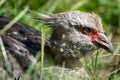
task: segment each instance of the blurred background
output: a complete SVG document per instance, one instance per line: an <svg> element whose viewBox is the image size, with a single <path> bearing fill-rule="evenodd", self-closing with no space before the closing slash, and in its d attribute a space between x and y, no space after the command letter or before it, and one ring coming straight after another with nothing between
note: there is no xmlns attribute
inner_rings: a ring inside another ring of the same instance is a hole
<svg viewBox="0 0 120 80"><path fill-rule="evenodd" d="M104 79L105 80L107 79L112 80L120 80L120 0L0 0L0 15L3 16L9 17L14 19L26 6L29 6L29 9L40 13L47 14L53 14L62 12L70 10L78 10L88 12L93 12L101 16L103 22L103 26L106 32L106 34L112 42L115 50L114 53L114 55L107 54L107 52L103 51L100 50L99 55L97 59L96 67L94 67L92 61L88 63L86 67L93 80L103 80L103 79L100 79L104 77ZM39 30L40 30L41 23L39 23L30 19L31 15L32 16L34 15L28 12L19 20L19 21L29 25ZM52 29L47 29L47 36L50 36L51 30ZM96 68L97 70L97 71L92 69ZM95 79L94 77L95 75ZM94 58L93 59L94 61ZM99 79L98 78L99 76Z"/></svg>

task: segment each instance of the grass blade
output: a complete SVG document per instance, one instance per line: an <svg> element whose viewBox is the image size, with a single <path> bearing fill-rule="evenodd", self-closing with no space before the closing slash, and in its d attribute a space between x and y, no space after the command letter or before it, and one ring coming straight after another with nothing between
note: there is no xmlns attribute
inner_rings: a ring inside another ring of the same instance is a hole
<svg viewBox="0 0 120 80"><path fill-rule="evenodd" d="M0 35L4 34L11 26L12 28L12 24L13 26L23 15L27 12L29 7L27 5L24 10L20 13L8 24L0 31Z"/></svg>
<svg viewBox="0 0 120 80"><path fill-rule="evenodd" d="M41 38L42 36L41 41L42 41L41 44L41 58L40 71L40 80L42 80L42 73L43 69L44 57L44 44L45 32L44 27L41 27L41 34L42 32Z"/></svg>

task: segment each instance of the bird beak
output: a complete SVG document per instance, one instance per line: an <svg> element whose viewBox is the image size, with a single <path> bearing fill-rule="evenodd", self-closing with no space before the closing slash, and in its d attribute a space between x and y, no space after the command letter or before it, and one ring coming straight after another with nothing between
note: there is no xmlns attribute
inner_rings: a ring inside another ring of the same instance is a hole
<svg viewBox="0 0 120 80"><path fill-rule="evenodd" d="M112 44L104 34L100 33L98 33L98 35L97 40L96 38L94 42L96 46L102 48L111 53L115 52L114 51Z"/></svg>

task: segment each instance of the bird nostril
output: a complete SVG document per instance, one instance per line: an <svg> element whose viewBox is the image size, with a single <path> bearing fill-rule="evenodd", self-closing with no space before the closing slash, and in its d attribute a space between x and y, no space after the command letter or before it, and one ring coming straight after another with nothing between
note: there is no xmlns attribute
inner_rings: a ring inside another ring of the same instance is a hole
<svg viewBox="0 0 120 80"><path fill-rule="evenodd" d="M109 44L109 41L105 39L101 39L102 42Z"/></svg>

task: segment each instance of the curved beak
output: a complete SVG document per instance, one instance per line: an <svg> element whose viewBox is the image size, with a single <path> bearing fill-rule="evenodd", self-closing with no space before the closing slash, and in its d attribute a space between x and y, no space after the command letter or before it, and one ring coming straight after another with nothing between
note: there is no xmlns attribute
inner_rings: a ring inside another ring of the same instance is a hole
<svg viewBox="0 0 120 80"><path fill-rule="evenodd" d="M97 47L102 48L111 53L115 52L114 51L112 44L104 34L100 33L98 33L98 35L97 40L96 38L94 42Z"/></svg>

